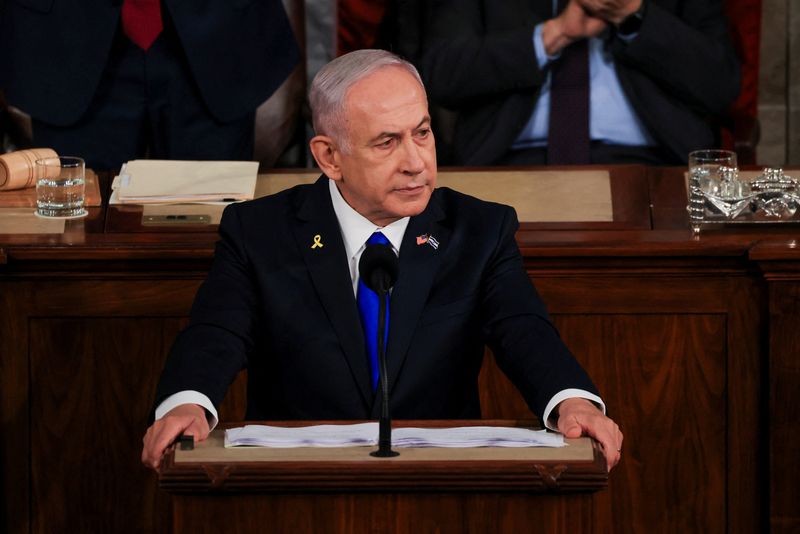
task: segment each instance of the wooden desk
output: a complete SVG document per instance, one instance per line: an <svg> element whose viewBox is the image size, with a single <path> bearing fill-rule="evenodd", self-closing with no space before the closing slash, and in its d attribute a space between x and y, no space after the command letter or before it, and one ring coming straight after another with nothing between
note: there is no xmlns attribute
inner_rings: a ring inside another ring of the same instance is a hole
<svg viewBox="0 0 800 534"><path fill-rule="evenodd" d="M465 532L469 530L483 532L525 532L532 525L548 533L593 532L591 492L604 488L607 480L604 457L589 439L570 440L567 448L398 449L400 456L389 459L372 458L368 453L375 447L282 449L243 448L227 449L222 448L223 430L215 430L208 441L198 443L195 451L171 450L165 458L159 485L173 495L174 532L209 531L254 532L268 525L276 532L372 533ZM459 426L482 424L501 426L526 426L516 421L396 421L394 426Z"/></svg>
<svg viewBox="0 0 800 534"><path fill-rule="evenodd" d="M527 267L564 338L595 381L626 436L621 465L610 474L609 488L591 497L591 520L601 532L613 533L620 524L634 532L793 532L800 527L799 458L792 446L800 437L800 425L793 413L800 402L798 359L800 312L800 232L796 226L718 228L693 237L687 222L683 169L611 168L612 178L621 172L636 193L613 208L630 212L601 227L588 223L556 228L524 223L517 236ZM139 465L141 441L164 356L186 319L191 301L211 262L214 232L115 227L105 207L95 217L69 223L64 234L0 234L0 489L4 495L0 521L8 532L111 531L117 532L172 531L170 496L157 489L156 477ZM484 418L527 419L532 415L489 357L480 376ZM222 409L223 421L243 419L244 395L240 379ZM650 223L640 225L643 209Z"/></svg>

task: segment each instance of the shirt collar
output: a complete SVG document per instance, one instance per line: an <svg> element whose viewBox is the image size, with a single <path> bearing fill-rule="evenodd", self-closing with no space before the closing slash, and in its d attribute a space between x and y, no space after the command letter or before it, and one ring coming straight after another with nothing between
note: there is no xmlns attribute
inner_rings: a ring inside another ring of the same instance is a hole
<svg viewBox="0 0 800 534"><path fill-rule="evenodd" d="M343 198L334 180L329 179L329 187L334 211L340 226L348 258L352 260L360 253L368 238L376 231L381 231L390 242L395 252L399 255L401 245L410 217L404 217L384 227L380 227L371 222L351 207Z"/></svg>

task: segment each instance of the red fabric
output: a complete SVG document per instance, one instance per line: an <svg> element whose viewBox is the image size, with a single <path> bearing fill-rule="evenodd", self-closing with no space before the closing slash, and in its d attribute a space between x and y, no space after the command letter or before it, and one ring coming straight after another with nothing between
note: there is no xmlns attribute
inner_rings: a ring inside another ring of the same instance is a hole
<svg viewBox="0 0 800 534"><path fill-rule="evenodd" d="M160 0L124 0L122 8L122 25L124 33L138 46L144 50L148 50L157 37L163 30L163 23L161 13Z"/></svg>
<svg viewBox="0 0 800 534"><path fill-rule="evenodd" d="M380 25L387 8L388 0L337 0L337 56L356 50L374 47Z"/></svg>
<svg viewBox="0 0 800 534"><path fill-rule="evenodd" d="M732 125L730 130L723 131L723 144L728 148L734 148L735 142L748 134L756 123L758 108L758 88L761 15L762 4L761 0L725 0L725 10L729 20L732 39L741 63L742 82L740 95L729 111L729 115L732 120ZM755 163L755 161L747 162L738 163Z"/></svg>

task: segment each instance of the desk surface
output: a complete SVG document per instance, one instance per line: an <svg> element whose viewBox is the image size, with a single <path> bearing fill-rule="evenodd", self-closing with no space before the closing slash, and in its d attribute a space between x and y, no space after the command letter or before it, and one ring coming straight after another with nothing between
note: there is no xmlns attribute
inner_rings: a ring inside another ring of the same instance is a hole
<svg viewBox="0 0 800 534"><path fill-rule="evenodd" d="M800 404L797 348L800 344L800 228L796 225L735 226L710 229L695 237L688 226L684 170L629 167L642 200L631 203L631 215L613 223L589 222L567 228L522 224L517 236L526 266L564 339L592 376L626 435L625 453L608 490L589 503L584 525L629 525L632 531L740 533L766 531L767 523L799 525L796 444L800 430L792 409ZM6 502L3 524L34 531L64 531L79 523L98 531L153 532L172 517L150 474L139 465L140 435L147 424L149 408L168 347L184 323L193 298L210 265L217 236L213 228L142 228L141 211L129 213L136 225L115 227L111 210L99 206L85 219L65 223L65 232L39 235L0 233L0 359L0 412L6 432L0 440L0 470ZM175 492L224 486L226 492L253 482L280 491L293 483L298 493L309 483L332 496L340 488L361 489L365 478L330 470L329 487L299 477L289 461L268 477L243 462L229 475L224 464L200 464L174 471ZM523 401L489 359L481 381L481 403L485 416L509 419L531 417ZM542 488L548 481L566 485L575 470L559 474L555 466L539 463L508 467L493 461L512 488ZM406 480L410 494L421 479L431 487L472 488L480 478L474 470L470 479L419 469ZM224 421L244 418L243 381L220 410ZM414 462L383 462L386 472L407 473ZM440 507L427 493L414 504ZM498 504L521 498L521 494L495 496ZM299 509L289 498L280 513ZM398 475L382 479L385 488L397 483ZM85 477L84 465L96 465L93 477ZM206 516L228 517L211 507ZM626 203L611 191L616 208ZM576 513L557 515L559 525ZM483 480L498 480L497 472L488 472ZM128 399L126 411L118 409L120 399ZM579 477L574 487L593 485ZM62 439L67 421L71 439ZM612 181L620 168L609 168ZM636 218L644 211L646 225Z"/></svg>
<svg viewBox="0 0 800 534"><path fill-rule="evenodd" d="M524 182L526 176L547 181L553 187L553 172L564 172L565 184L571 172L603 188L606 172L612 205L610 216L602 199L592 207L596 212L585 220L557 221L551 216L532 221L530 216L522 217L517 238L524 255L538 257L573 255L582 257L641 256L714 256L747 257L749 250L761 244L761 256L772 253L792 257L799 255L800 225L741 225L707 229L699 237L693 235L688 223L684 168L651 168L634 165L605 167L593 166L568 170L550 168L510 169L442 169L440 183L453 186L464 180L467 191L479 194L481 189L491 196L492 176L502 175L505 182ZM142 206L107 206L89 209L90 215L83 219L66 221L64 225L47 233L16 233L4 231L12 226L0 222L0 265L17 261L65 260L69 261L102 260L124 257L135 261L161 258L210 261L217 236L215 224L182 224L144 225ZM312 181L317 173L312 171L287 170L273 173L261 182L279 190L296 181ZM106 201L108 197L108 176L103 176L101 189ZM531 196L531 189L520 186L527 196ZM572 201L566 196L563 204L568 207ZM508 190L498 194L509 196ZM566 207L563 213L573 213Z"/></svg>
<svg viewBox="0 0 800 534"><path fill-rule="evenodd" d="M587 491L600 489L607 484L608 475L602 453L589 438L567 440L568 446L561 448L532 447L528 448L399 448L400 455L393 458L374 458L368 453L376 447L317 448L297 448L281 449L253 447L223 448L223 429L215 429L207 440L197 443L194 450L181 450L174 447L166 454L159 477L161 488L174 492L197 491L229 491L288 490L302 488L307 491L338 489L344 491L365 488L387 491L433 489L440 491L543 491L550 490ZM448 427L477 425L512 426L527 426L524 421L395 421L394 426ZM296 426L297 422L287 423L268 423ZM240 426L245 423L225 425Z"/></svg>

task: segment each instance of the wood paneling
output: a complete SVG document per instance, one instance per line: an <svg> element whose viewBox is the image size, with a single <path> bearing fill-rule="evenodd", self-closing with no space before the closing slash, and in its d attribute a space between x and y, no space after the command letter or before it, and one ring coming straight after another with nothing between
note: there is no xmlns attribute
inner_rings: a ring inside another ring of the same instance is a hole
<svg viewBox="0 0 800 534"><path fill-rule="evenodd" d="M634 532L724 532L726 523L725 480L726 455L725 418L726 383L725 368L726 338L725 317L721 315L597 315L558 317L557 322L563 337L598 385L612 417L616 420L625 435L622 461L612 475L606 507L598 507L599 522L610 531L623 520ZM693 514L683 513L692 508Z"/></svg>
<svg viewBox="0 0 800 534"><path fill-rule="evenodd" d="M770 514L772 532L783 534L800 532L800 460L798 438L800 434L800 421L797 416L800 405L800 309L800 283L775 282L770 288L770 306L771 314L770 344L772 357L769 366L770 397L769 442L769 457L772 468L769 487L773 496Z"/></svg>
<svg viewBox="0 0 800 534"><path fill-rule="evenodd" d="M591 513L592 503L590 495L552 496L530 496L514 494L500 494L490 497L481 495L425 494L405 494L333 495L327 494L295 495L175 496L175 518L192 516L192 524L206 524L208 532L244 533L257 532L319 532L319 525L326 525L325 532L361 534L383 533L410 534L433 533L487 533L540 532L569 534L594 532ZM174 532L187 532L188 526L176 521ZM561 514L552 514L553 509L563 510Z"/></svg>
<svg viewBox="0 0 800 534"><path fill-rule="evenodd" d="M595 508L599 525L607 525L611 534L622 519L636 531L659 532L754 532L763 528L766 506L763 490L766 470L751 459L762 456L766 445L758 428L763 419L761 367L759 356L763 351L764 282L744 271L734 269L726 262L711 263L698 270L704 259L692 269L666 258L657 268L637 269L635 263L626 269L615 261L595 262L595 269L545 268L533 261L531 272L567 345L589 372L626 437L621 465L611 474L609 491L598 495ZM524 417L529 413L521 397L490 359L481 372L482 404L491 418Z"/></svg>
<svg viewBox="0 0 800 534"><path fill-rule="evenodd" d="M31 295L28 287L19 288L3 279L0 283L0 421L2 425L0 429L0 477L2 484L0 491L0 531L17 532L28 532L31 518L29 465L30 461L30 440L28 423L30 418L29 397L30 389L27 352L28 335L27 328L27 311L23 305Z"/></svg>
<svg viewBox="0 0 800 534"><path fill-rule="evenodd" d="M597 531L614 533L622 520L634 532L726 532L726 385L726 317L720 314L704 315L598 315L556 315L555 321L564 339L595 381L610 411L609 415L617 421L625 435L622 463L611 473L609 490L595 502L596 524L604 526ZM483 368L482 385L493 389L481 399L488 398L491 418L523 417L527 409L519 395L490 359Z"/></svg>
<svg viewBox="0 0 800 534"><path fill-rule="evenodd" d="M155 392L155 380L163 365L163 358L184 321L174 318L33 318L30 322L30 345L31 399L31 503L34 513L31 532L168 532L170 525L170 501L155 487L153 475L140 465L142 431L147 427L150 408ZM52 357L58 347L59 358Z"/></svg>
<svg viewBox="0 0 800 534"><path fill-rule="evenodd" d="M140 465L141 438L146 428L157 381L167 352L177 332L187 323L185 317L197 286L197 281L86 280L54 277L47 280L0 281L0 370L3 428L0 437L2 461L4 532L170 532L171 510L168 495L158 490L155 475Z"/></svg>
<svg viewBox="0 0 800 534"><path fill-rule="evenodd" d="M521 229L517 236L525 263L565 340L589 371L626 436L621 465L610 474L609 489L587 497L577 512L562 516L546 503L531 510L529 520L543 531L602 532L794 532L800 528L800 457L795 451L800 432L795 413L800 403L800 303L800 262L796 226L738 227L709 230L694 238L686 224L683 169L638 169L647 178L653 228ZM156 490L156 478L139 465L140 445L155 385L169 344L188 313L193 296L210 263L215 237L212 232L112 232L99 216L60 235L0 235L0 345L0 531L16 533L64 531L156 532L170 530L169 496ZM382 504L393 513L412 516L391 524L368 518L366 524L449 532L467 524L474 532L526 530L502 523L508 496L463 507L444 494L415 498L409 495L384 495ZM251 523L256 529L302 527L312 517L347 525L364 503L356 496L318 495L312 508L298 508L293 495L275 497ZM485 418L531 418L524 403L489 357L479 380ZM220 410L223 420L241 420L245 403L243 373ZM210 525L224 531L223 499L209 499L206 511ZM248 502L236 499L231 513L242 513Z"/></svg>

